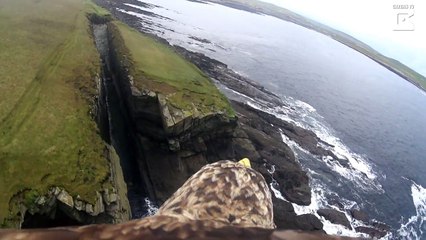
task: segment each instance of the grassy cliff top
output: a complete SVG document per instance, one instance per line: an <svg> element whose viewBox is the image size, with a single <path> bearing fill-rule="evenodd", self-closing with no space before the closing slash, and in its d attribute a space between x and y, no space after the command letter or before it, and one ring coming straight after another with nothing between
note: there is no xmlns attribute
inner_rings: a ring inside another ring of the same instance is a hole
<svg viewBox="0 0 426 240"><path fill-rule="evenodd" d="M16 219L17 210L13 206L12 197L25 189L28 204L51 186L63 187L74 196L79 195L85 200L91 202L95 200L95 192L105 186L109 173L108 163L103 155L104 145L95 123L90 116L91 103L96 91L96 77L100 68L99 57L90 33L89 23L86 17L87 12L99 11L94 6L85 0L18 0L2 0L0 4L0 166L0 226L7 217L13 223Z"/></svg>
<svg viewBox="0 0 426 240"><path fill-rule="evenodd" d="M217 112L221 112L233 118L235 114L227 99L217 88L212 81L201 72L197 67L180 56L169 46L137 31L120 22L114 22L110 25L117 39L116 44L123 55L130 56L131 66L130 72L134 77L134 84L139 89L148 89L155 92L163 94L167 97L169 104L188 113L196 111L202 114L207 114Z"/></svg>

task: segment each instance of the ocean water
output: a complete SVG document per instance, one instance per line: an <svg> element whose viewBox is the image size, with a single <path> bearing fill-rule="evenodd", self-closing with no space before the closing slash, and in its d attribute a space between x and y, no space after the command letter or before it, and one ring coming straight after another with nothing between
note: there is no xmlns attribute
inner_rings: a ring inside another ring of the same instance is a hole
<svg viewBox="0 0 426 240"><path fill-rule="evenodd" d="M272 107L235 91L222 87L228 96L236 96L254 107L313 131L324 141L332 146L326 146L338 157L347 160L349 168L327 157L320 158L312 155L283 135L283 139L295 152L300 163L310 176L313 200L310 206L294 206L298 213L315 213L319 208L326 207L336 208L331 201L337 197L345 209L360 208L368 212L370 218L387 223L392 227L392 233L387 235L386 239L426 239L426 94L398 76L370 59L322 34L273 17L250 13L214 4L205 4L182 0L144 0L139 2L155 4L149 8L123 0L123 4L135 10L117 8L120 12L140 18L141 28L149 26L151 32L164 38L173 44L203 53L227 64L230 68L260 84L281 97L285 105ZM325 230L329 233L357 236L355 232L322 219ZM151 12L166 18L157 18L137 13L139 9ZM366 225L354 219L345 212L353 227ZM196 39L205 39L209 41L201 41Z"/></svg>

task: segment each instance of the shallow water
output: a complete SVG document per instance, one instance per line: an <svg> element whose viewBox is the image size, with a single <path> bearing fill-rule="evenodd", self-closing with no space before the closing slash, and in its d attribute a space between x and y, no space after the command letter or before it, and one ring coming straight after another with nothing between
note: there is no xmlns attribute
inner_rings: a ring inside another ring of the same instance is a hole
<svg viewBox="0 0 426 240"><path fill-rule="evenodd" d="M333 145L332 151L338 156L349 160L350 168L345 168L327 158L319 159L292 143L299 160L311 175L316 207L299 208L300 212L311 212L320 207L328 206L327 200L337 193L346 207L360 207L367 210L371 217L389 224L394 228L394 235L389 237L424 239L425 201L424 186L426 186L426 110L426 94L390 71L363 55L319 33L273 17L249 13L213 4L202 4L181 0L143 0L163 8L144 9L171 19L152 18L132 11L121 11L160 24L150 26L155 34L165 38L173 44L204 53L229 65L232 69L262 85L281 96L288 106L268 108L253 100L246 99L253 106L312 130L323 140ZM346 234L346 231L327 226L326 231ZM211 41L211 43L194 40L191 36ZM353 220L352 224L356 226L360 224Z"/></svg>

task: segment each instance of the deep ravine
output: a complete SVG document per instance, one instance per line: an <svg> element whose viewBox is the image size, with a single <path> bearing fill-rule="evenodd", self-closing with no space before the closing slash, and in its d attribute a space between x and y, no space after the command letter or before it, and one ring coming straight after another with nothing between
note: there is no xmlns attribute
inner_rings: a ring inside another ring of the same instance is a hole
<svg viewBox="0 0 426 240"><path fill-rule="evenodd" d="M100 125L102 129L102 135L109 144L113 147L119 158L124 177L125 182L127 186L127 197L129 201L131 210L131 218L140 218L147 212L145 200L147 196L146 189L141 176L137 159L138 153L135 137L132 133L132 125L123 102L120 97L116 82L117 80L110 69L109 58L109 49L107 35L107 24L92 24L96 45L102 60L102 69L100 99L104 102L105 114L100 120ZM102 116L102 108L100 111Z"/></svg>

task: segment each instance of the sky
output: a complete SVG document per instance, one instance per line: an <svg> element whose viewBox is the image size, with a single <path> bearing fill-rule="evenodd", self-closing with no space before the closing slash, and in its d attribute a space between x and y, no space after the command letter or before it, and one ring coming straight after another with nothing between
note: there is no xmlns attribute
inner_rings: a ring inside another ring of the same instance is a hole
<svg viewBox="0 0 426 240"><path fill-rule="evenodd" d="M280 6L307 17L344 32L366 43L384 55L394 58L405 64L426 77L426 1L422 0L316 0L261 0ZM408 7L408 9L398 9L396 5L400 5L404 8ZM396 30L413 30L411 31L394 31Z"/></svg>

